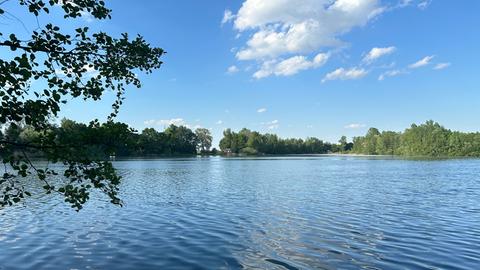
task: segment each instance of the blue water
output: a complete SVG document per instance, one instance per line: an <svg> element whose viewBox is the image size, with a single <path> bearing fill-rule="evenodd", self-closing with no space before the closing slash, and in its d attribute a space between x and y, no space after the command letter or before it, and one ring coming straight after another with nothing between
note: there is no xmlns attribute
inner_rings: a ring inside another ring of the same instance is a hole
<svg viewBox="0 0 480 270"><path fill-rule="evenodd" d="M297 269L480 269L480 159L423 161L357 157L322 157L247 158L203 158L117 161L115 165L124 178L121 188L121 196L126 203L123 208L110 205L105 197L95 195L79 214L67 207L57 195L37 195L22 204L0 210L0 269ZM33 182L31 188L39 188L42 184Z"/></svg>

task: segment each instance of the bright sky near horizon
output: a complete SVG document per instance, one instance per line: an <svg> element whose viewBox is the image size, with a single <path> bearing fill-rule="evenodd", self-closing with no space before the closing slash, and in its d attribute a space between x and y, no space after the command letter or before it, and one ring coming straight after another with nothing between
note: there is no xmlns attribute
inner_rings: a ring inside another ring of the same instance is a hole
<svg viewBox="0 0 480 270"><path fill-rule="evenodd" d="M480 80L478 64L480 60L480 1L400 0L246 0L224 1L145 0L141 1L107 1L107 6L113 9L113 20L99 21L87 17L74 22L44 16L38 21L44 25L52 20L61 27L67 29L81 25L88 26L94 31L103 31L115 35L125 32L143 35L152 45L164 48L168 53L160 70L148 75L139 74L144 83L142 89L130 88L118 119L140 130L146 127L153 127L161 130L170 123L210 128L217 144L224 129L228 127L237 130L245 127L263 132L272 132L284 137L302 137L313 136L329 141L337 141L341 135L353 136L364 135L368 127L400 131L414 123L432 119L452 129L467 131L480 130ZM104 120L109 113L113 95L98 103L70 102L60 116L86 122L96 118ZM2 23L2 28L10 27L26 32L24 28L33 29L34 22L24 19L25 27L14 20Z"/></svg>

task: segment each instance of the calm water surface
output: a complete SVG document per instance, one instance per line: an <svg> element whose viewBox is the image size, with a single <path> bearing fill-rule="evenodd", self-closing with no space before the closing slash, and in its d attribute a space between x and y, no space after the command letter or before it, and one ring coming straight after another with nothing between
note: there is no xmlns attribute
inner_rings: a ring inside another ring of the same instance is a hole
<svg viewBox="0 0 480 270"><path fill-rule="evenodd" d="M110 205L103 196L94 196L79 214L65 206L58 197L44 196L33 198L24 204L0 210L0 269L267 269L480 269L480 160L418 161L345 157L292 157L278 158L228 159L205 158L116 161L116 166L124 177L121 190L126 205L122 208Z"/></svg>

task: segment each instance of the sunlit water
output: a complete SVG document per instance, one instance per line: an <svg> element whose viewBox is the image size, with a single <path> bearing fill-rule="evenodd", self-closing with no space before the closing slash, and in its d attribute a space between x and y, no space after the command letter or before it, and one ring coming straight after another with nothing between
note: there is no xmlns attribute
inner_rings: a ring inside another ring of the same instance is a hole
<svg viewBox="0 0 480 270"><path fill-rule="evenodd" d="M286 269L480 269L480 160L460 160L420 161L357 157L291 157L277 158L229 159L217 158L204 158L118 161L115 164L124 178L121 190L125 206L121 208L108 204L103 196L94 196L80 213L70 210L56 195L31 198L24 204L0 210L0 269Z"/></svg>

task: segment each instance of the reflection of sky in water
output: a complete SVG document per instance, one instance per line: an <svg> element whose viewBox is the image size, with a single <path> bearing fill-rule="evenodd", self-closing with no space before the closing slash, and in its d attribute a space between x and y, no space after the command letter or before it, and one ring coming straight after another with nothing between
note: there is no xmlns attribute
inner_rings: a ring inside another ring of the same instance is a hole
<svg viewBox="0 0 480 270"><path fill-rule="evenodd" d="M334 269L383 268L473 268L480 263L480 231L477 227L480 217L478 202L480 191L477 172L480 160L464 160L422 161L321 156L294 158L194 158L151 160L119 161L115 163L123 179L120 196L125 200L125 207L121 208L109 204L104 196L92 193L92 199L79 214L71 210L56 197L38 195L24 204L0 210L0 268L102 268L128 269L185 267L210 269L225 268L293 269L320 268ZM41 184L33 181L30 187L41 189Z"/></svg>

